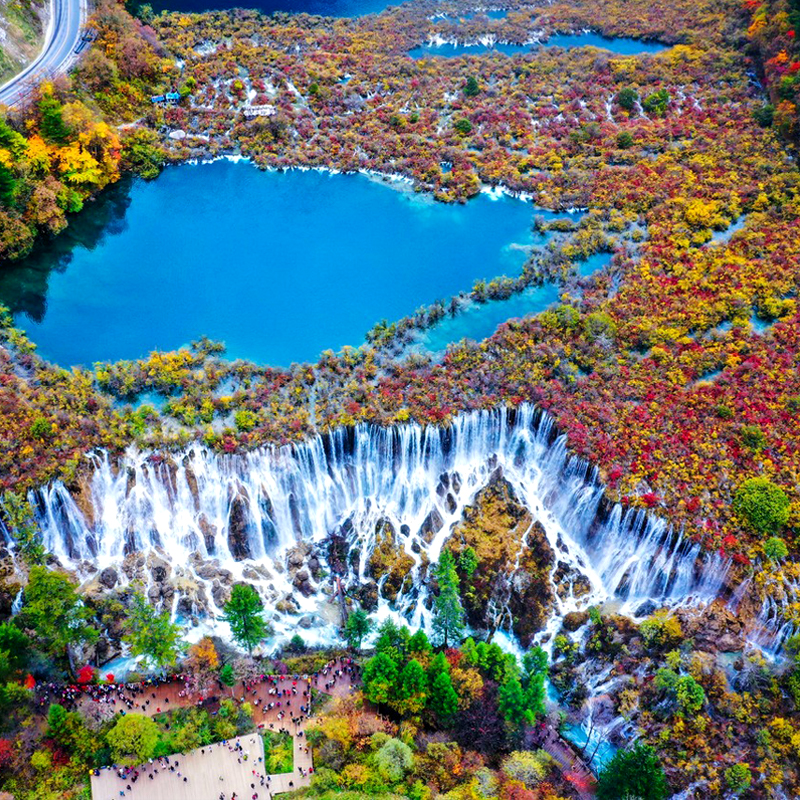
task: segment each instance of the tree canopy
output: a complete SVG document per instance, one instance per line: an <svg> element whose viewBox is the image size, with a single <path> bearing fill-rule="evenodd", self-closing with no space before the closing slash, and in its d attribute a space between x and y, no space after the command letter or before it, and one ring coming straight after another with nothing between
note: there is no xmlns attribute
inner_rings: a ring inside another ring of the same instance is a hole
<svg viewBox="0 0 800 800"><path fill-rule="evenodd" d="M598 800L620 800L620 798L635 797L644 800L663 800L668 796L669 792L665 776L657 755L651 747L638 743L631 750L619 750L598 775L597 792Z"/></svg>
<svg viewBox="0 0 800 800"><path fill-rule="evenodd" d="M56 656L70 656L70 648L75 645L94 642L98 636L98 631L91 625L92 613L77 593L75 585L67 576L40 566L34 566L30 571L28 583L24 591L24 605L20 617L23 622L34 630L44 651Z"/></svg>
<svg viewBox="0 0 800 800"><path fill-rule="evenodd" d="M179 626L171 622L170 613L166 610L159 613L147 601L140 592L133 592L128 610L128 615L125 621L123 640L129 645L132 655L145 657L150 664L161 670L174 665L182 648L182 634Z"/></svg>

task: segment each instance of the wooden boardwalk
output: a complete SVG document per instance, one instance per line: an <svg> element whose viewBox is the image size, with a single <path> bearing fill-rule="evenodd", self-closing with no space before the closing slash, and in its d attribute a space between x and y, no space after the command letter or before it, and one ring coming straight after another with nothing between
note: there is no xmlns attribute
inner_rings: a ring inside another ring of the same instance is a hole
<svg viewBox="0 0 800 800"><path fill-rule="evenodd" d="M132 773L122 778L114 768L103 769L91 777L92 800L216 800L224 795L225 799L250 800L257 791L259 799L271 797L268 790L260 786L260 776L263 772L263 738L256 733L245 736L197 749L185 754L177 754L139 766L135 769L138 775L134 782ZM255 769L259 777L252 774ZM166 762L173 768L171 772Z"/></svg>
<svg viewBox="0 0 800 800"><path fill-rule="evenodd" d="M556 731L548 727L546 736L539 746L554 759L564 778L571 786L581 800L592 800L596 795L595 791L596 781L590 770L571 748L561 738Z"/></svg>

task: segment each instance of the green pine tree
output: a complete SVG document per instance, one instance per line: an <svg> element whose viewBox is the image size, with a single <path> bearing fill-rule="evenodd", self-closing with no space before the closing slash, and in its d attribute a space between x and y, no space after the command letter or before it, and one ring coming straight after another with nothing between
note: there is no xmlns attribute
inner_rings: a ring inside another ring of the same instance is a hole
<svg viewBox="0 0 800 800"><path fill-rule="evenodd" d="M398 668L396 663L388 653L383 652L378 654L365 663L362 677L365 697L372 702L378 704L389 704L395 696L398 679Z"/></svg>
<svg viewBox="0 0 800 800"><path fill-rule="evenodd" d="M39 102L39 109L41 122L40 126L43 137L50 142L58 144L65 144L69 136L69 129L63 120L62 113L62 104L54 97L49 93L42 96Z"/></svg>
<svg viewBox="0 0 800 800"><path fill-rule="evenodd" d="M449 674L440 671L431 685L428 707L437 718L439 725L446 727L451 723L453 717L458 709L458 696L453 687Z"/></svg>
<svg viewBox="0 0 800 800"><path fill-rule="evenodd" d="M419 630L413 634L408 643L408 649L410 653L421 654L426 654L430 652L432 648L427 636L423 630Z"/></svg>
<svg viewBox="0 0 800 800"><path fill-rule="evenodd" d="M428 682L424 669L416 659L411 659L405 666L400 674L396 701L394 705L399 714L404 717L417 716L422 713L426 705L428 693Z"/></svg>
<svg viewBox="0 0 800 800"><path fill-rule="evenodd" d="M439 593L433 603L433 631L438 641L447 647L451 644L458 644L462 640L465 624L465 616L459 593L459 579L456 571L454 557L450 551L446 550L441 554L439 562L434 570L434 575L439 587Z"/></svg>
<svg viewBox="0 0 800 800"><path fill-rule="evenodd" d="M363 640L369 633L372 628L372 622L364 610L359 608L348 615L344 628L344 637L350 647L354 650L360 649Z"/></svg>
<svg viewBox="0 0 800 800"><path fill-rule="evenodd" d="M527 698L519 679L515 676L507 679L500 687L498 693L498 709L505 719L517 728L532 723L534 716L533 712L529 709Z"/></svg>
<svg viewBox="0 0 800 800"><path fill-rule="evenodd" d="M263 617L263 609L261 600L256 590L248 584L238 584L233 587L230 599L224 606L225 615L221 618L229 624L234 640L249 653L271 633L270 629Z"/></svg>
<svg viewBox="0 0 800 800"><path fill-rule="evenodd" d="M617 800L622 797L636 797L642 800L664 800L669 794L665 775L655 752L651 747L642 744L638 744L630 750L617 752L599 774L597 786L597 800Z"/></svg>
<svg viewBox="0 0 800 800"><path fill-rule="evenodd" d="M235 684L236 680L233 668L231 664L227 663L220 668L218 677L221 683L228 688L232 688Z"/></svg>

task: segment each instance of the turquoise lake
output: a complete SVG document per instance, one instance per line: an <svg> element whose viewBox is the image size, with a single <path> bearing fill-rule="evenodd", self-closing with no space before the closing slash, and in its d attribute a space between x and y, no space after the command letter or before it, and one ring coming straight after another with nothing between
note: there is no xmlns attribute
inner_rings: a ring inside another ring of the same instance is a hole
<svg viewBox="0 0 800 800"><path fill-rule="evenodd" d="M204 335L227 343L229 356L282 366L315 359L324 349L363 344L365 332L381 319L395 320L414 312L418 307L471 288L477 279L519 274L531 244L546 241L530 230L533 216L542 210L516 199L482 195L463 205L445 205L360 175L334 175L314 171L262 172L248 164L223 162L169 168L154 182L136 182L126 191L116 190L76 219L68 232L19 265L0 272L0 302L10 307L19 326L25 329L43 356L65 366L140 357L154 349L171 350ZM490 304L472 327L459 325L443 334L449 338L488 336L502 320L545 307L523 294L505 303Z"/></svg>
<svg viewBox="0 0 800 800"><path fill-rule="evenodd" d="M565 49L589 46L600 48L621 55L655 54L668 48L663 44L626 38L608 38L595 33L582 33L578 34L561 34L553 35L546 42L527 44L506 44L502 43L486 44L425 44L408 52L413 59L433 56L450 57L474 55L490 52L497 52L510 55L534 51L541 47L560 47Z"/></svg>

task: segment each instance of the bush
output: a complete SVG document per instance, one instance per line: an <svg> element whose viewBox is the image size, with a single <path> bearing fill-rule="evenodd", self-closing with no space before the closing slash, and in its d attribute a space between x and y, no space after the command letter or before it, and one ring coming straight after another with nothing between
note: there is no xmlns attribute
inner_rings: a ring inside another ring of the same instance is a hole
<svg viewBox="0 0 800 800"><path fill-rule="evenodd" d="M766 438L763 432L758 426L752 425L744 425L740 430L740 436L744 445L750 449L757 451L762 450L766 445Z"/></svg>
<svg viewBox="0 0 800 800"><path fill-rule="evenodd" d="M788 553L788 549L784 540L779 537L771 537L765 542L763 547L766 557L772 560L777 561L787 557Z"/></svg>
<svg viewBox="0 0 800 800"><path fill-rule="evenodd" d="M720 403L715 407L716 415L722 419L729 419L733 418L734 414L733 410L728 406L722 403Z"/></svg>
<svg viewBox="0 0 800 800"><path fill-rule="evenodd" d="M244 432L250 431L256 426L257 420L255 413L248 409L242 408L236 410L234 417L235 424L238 430Z"/></svg>
<svg viewBox="0 0 800 800"><path fill-rule="evenodd" d="M391 738L380 747L375 756L375 763L382 778L391 783L400 782L414 766L414 758L410 747L398 739Z"/></svg>
<svg viewBox="0 0 800 800"><path fill-rule="evenodd" d="M677 700L681 710L682 714L694 715L702 709L705 703L705 694L701 685L692 676L683 676L678 679L675 689Z"/></svg>
<svg viewBox="0 0 800 800"><path fill-rule="evenodd" d="M628 149L633 145L634 141L632 135L628 131L624 131L619 133L616 140L617 147L621 149Z"/></svg>
<svg viewBox="0 0 800 800"><path fill-rule="evenodd" d="M790 501L783 489L765 477L751 478L740 485L735 494L733 504L733 510L757 531L763 534L775 534L788 522L790 509Z"/></svg>
<svg viewBox="0 0 800 800"><path fill-rule="evenodd" d="M480 92L480 88L478 83L475 77L469 76L465 84L463 92L466 97L472 97L477 96Z"/></svg>
<svg viewBox="0 0 800 800"><path fill-rule="evenodd" d="M634 110L636 102L638 98L638 93L633 88L627 87L620 90L617 95L616 100L620 107L628 111Z"/></svg>
<svg viewBox="0 0 800 800"><path fill-rule="evenodd" d="M46 439L51 437L53 433L53 427L49 420L43 417L39 416L32 423L30 427L30 433L33 438L40 439Z"/></svg>
<svg viewBox="0 0 800 800"><path fill-rule="evenodd" d="M650 618L643 621L638 628L646 646L650 648L668 646L678 642L682 637L682 630L679 620L663 610L654 613Z"/></svg>
<svg viewBox="0 0 800 800"><path fill-rule="evenodd" d="M603 336L611 338L616 334L616 323L607 313L598 311L588 315L585 320L585 329L587 337L592 341Z"/></svg>
<svg viewBox="0 0 800 800"><path fill-rule="evenodd" d="M752 778L749 766L745 763L738 763L725 770L725 779L727 784L730 789L737 793L742 792L750 786Z"/></svg>
<svg viewBox="0 0 800 800"><path fill-rule="evenodd" d="M456 132L461 135L464 136L468 135L472 130L472 124L468 119L464 118L460 118L454 123L453 127Z"/></svg>
<svg viewBox="0 0 800 800"><path fill-rule="evenodd" d="M658 117L662 117L666 114L667 106L671 97L666 89L661 89L649 95L643 100L642 105L644 111Z"/></svg>
<svg viewBox="0 0 800 800"><path fill-rule="evenodd" d="M764 128L768 128L772 125L775 111L774 106L768 103L753 111L752 116L758 125Z"/></svg>
<svg viewBox="0 0 800 800"><path fill-rule="evenodd" d="M550 770L552 759L544 750L534 752L528 751L514 751L502 761L501 768L503 773L511 780L519 781L528 789L532 789L545 779Z"/></svg>

